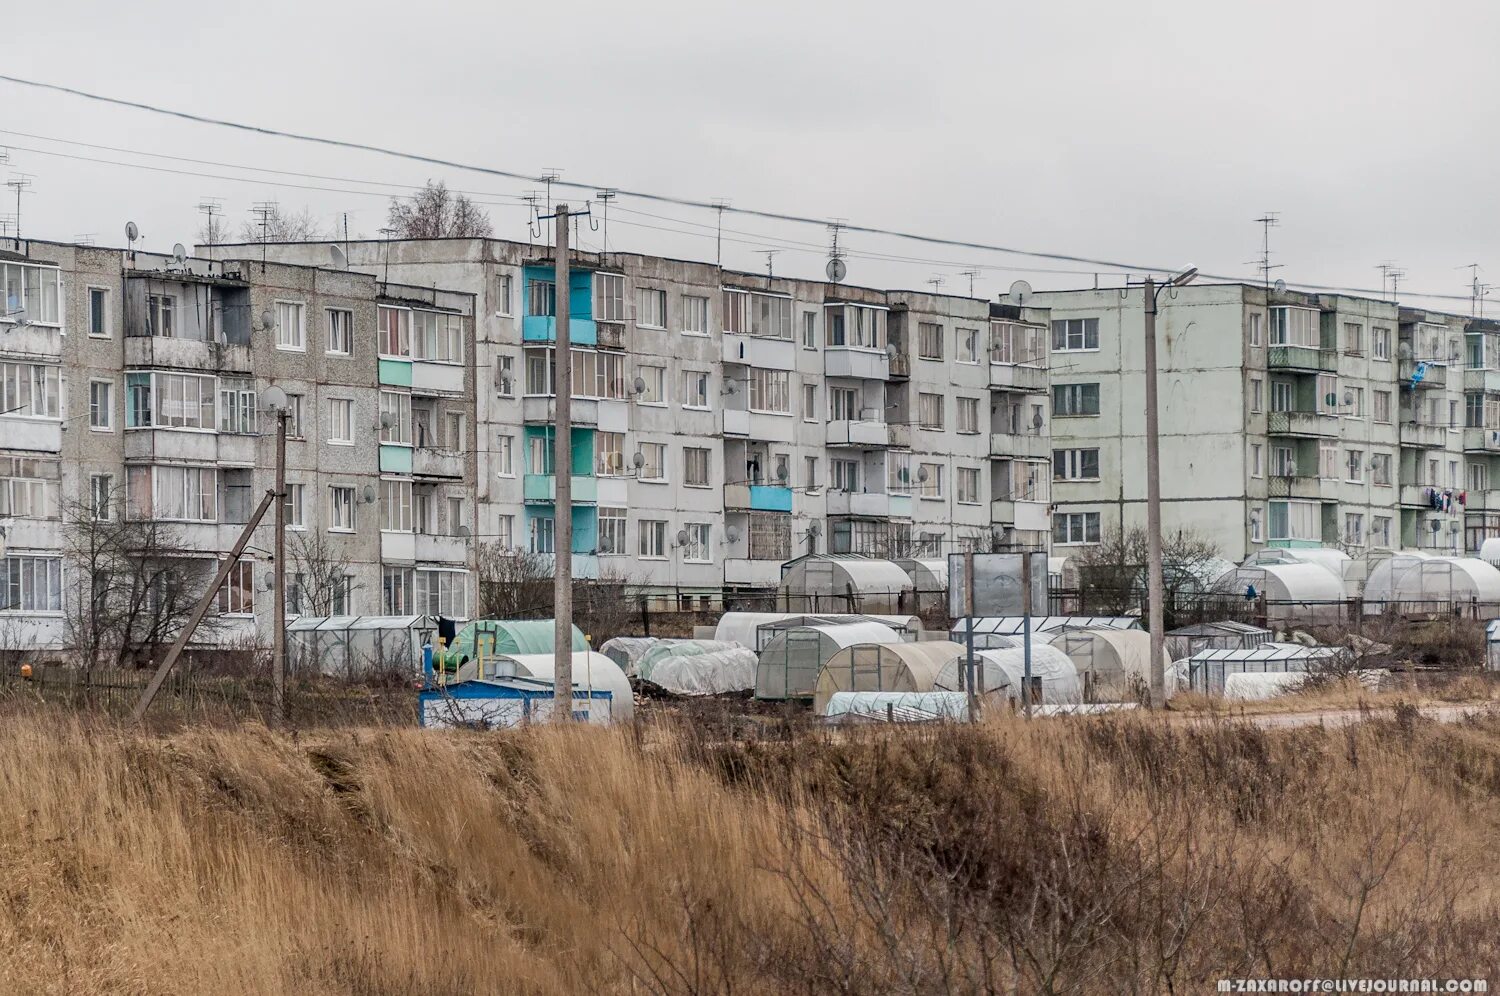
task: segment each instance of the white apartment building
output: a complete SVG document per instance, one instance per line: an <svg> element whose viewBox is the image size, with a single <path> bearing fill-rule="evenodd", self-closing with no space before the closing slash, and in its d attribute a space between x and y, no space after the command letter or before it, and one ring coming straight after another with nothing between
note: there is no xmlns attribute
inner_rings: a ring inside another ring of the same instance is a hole
<svg viewBox="0 0 1500 996"><path fill-rule="evenodd" d="M776 585L784 562L810 552L935 557L968 546L1045 542L1047 535L1046 356L1036 349L1047 328L1044 314L961 297L863 288L721 270L716 265L623 253L574 252L569 290L573 375L574 575L632 581L688 604L724 590L764 591ZM555 279L551 248L492 239L338 242L352 267L409 283L461 288L477 297L477 378L479 539L555 557L551 444ZM264 246L271 258L312 265L329 258L329 243Z"/></svg>
<svg viewBox="0 0 1500 996"><path fill-rule="evenodd" d="M1482 387L1497 387L1480 371L1461 373L1468 319L1399 309L1395 303L1338 295L1311 295L1238 284L1188 286L1163 292L1157 325L1164 532L1186 531L1210 538L1230 561L1267 547L1340 546L1353 554L1407 548L1439 550L1474 549L1490 531L1487 490L1465 489L1468 482L1487 484L1489 437L1479 430L1465 437L1465 384L1481 388L1469 410L1475 429L1500 423L1500 405L1486 407ZM1050 308L1054 554L1098 541L1103 532L1145 524L1145 467L1142 291L1112 289L1036 293L1034 299ZM1476 361L1495 363L1498 357L1491 331L1470 342ZM1464 469L1466 441L1475 445L1471 467Z"/></svg>

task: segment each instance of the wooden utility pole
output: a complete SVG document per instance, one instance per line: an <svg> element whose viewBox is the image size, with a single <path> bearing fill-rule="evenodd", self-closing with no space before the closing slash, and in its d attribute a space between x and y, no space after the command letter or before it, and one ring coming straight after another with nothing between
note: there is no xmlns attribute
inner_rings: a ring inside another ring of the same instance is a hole
<svg viewBox="0 0 1500 996"><path fill-rule="evenodd" d="M569 722L572 718L572 574L571 566L572 522L571 468L571 380L569 206L559 202L555 211L556 244L554 269L555 289L555 406L554 471L555 491L554 514L554 580L555 626L554 722Z"/></svg>
<svg viewBox="0 0 1500 996"><path fill-rule="evenodd" d="M1144 280L1144 356L1148 561L1148 623L1150 634L1149 692L1152 708L1162 708L1165 703L1165 675L1162 657L1164 650L1163 615L1164 592L1161 514L1156 329L1157 310L1157 286L1149 274Z"/></svg>
<svg viewBox="0 0 1500 996"><path fill-rule="evenodd" d="M285 474L288 409L284 406L277 410L277 433L275 490L277 498L275 518L273 633L273 718L277 725L284 726L286 721L285 686L286 668L285 620L286 610L285 573L285 536L286 490Z"/></svg>

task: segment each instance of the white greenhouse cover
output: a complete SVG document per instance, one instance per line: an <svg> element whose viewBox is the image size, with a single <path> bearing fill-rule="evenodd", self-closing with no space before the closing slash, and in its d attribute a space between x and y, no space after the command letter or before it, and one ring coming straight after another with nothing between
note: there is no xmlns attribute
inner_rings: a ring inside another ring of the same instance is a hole
<svg viewBox="0 0 1500 996"><path fill-rule="evenodd" d="M642 656L655 646L666 641L652 637L615 637L605 642L598 650L616 662L629 675L633 675Z"/></svg>
<svg viewBox="0 0 1500 996"><path fill-rule="evenodd" d="M1478 558L1492 565L1500 565L1500 538L1492 538L1484 540L1478 554Z"/></svg>
<svg viewBox="0 0 1500 996"><path fill-rule="evenodd" d="M657 661L648 680L666 690L677 694L690 696L722 694L752 690L756 679L757 655L743 646L691 655L673 655Z"/></svg>
<svg viewBox="0 0 1500 996"><path fill-rule="evenodd" d="M947 564L941 560L924 560L913 559L898 562L918 590L925 592L946 590L948 581Z"/></svg>
<svg viewBox="0 0 1500 996"><path fill-rule="evenodd" d="M1031 669L1033 678L1041 678L1043 703L1081 702L1082 688L1076 667L1071 659L1058 648L1038 644L1033 646ZM1025 674L1025 662L1022 648L976 651L983 687L987 691L1005 688L1011 698L1020 698ZM961 658L945 665L933 684L936 690L961 691L965 660Z"/></svg>
<svg viewBox="0 0 1500 996"><path fill-rule="evenodd" d="M602 653L592 651L584 652L573 653L572 680L575 688L591 688L607 690L612 693L611 715L614 722L628 722L633 716L633 692L625 674L616 663ZM511 656L502 655L493 659L497 671L502 675L510 668L510 673L551 682L555 680L555 656L551 654L522 654Z"/></svg>
<svg viewBox="0 0 1500 996"><path fill-rule="evenodd" d="M664 640L646 651L636 662L637 672L642 679L655 681L654 672L661 662L676 657L686 657L739 648L743 649L739 644L726 642L705 640Z"/></svg>
<svg viewBox="0 0 1500 996"><path fill-rule="evenodd" d="M922 692L933 690L935 678L947 662L963 654L963 648L947 640L897 643L859 644L842 649L829 658L818 675L814 698L816 711L822 712L830 695L838 691Z"/></svg>
<svg viewBox="0 0 1500 996"><path fill-rule="evenodd" d="M734 643L754 649L757 645L757 633L761 626L804 617L809 614L800 612L782 613L729 612L724 614L716 625L714 637L716 641ZM897 629L906 629L920 633L922 628L919 618L905 615L818 614L820 618L835 620L842 618L853 620L875 620Z"/></svg>
<svg viewBox="0 0 1500 996"><path fill-rule="evenodd" d="M823 714L831 719L863 719L876 721L917 722L941 720L968 720L968 694L959 692L854 692L840 691L832 695Z"/></svg>
<svg viewBox="0 0 1500 996"><path fill-rule="evenodd" d="M1225 676L1223 698L1248 701L1261 701L1293 692L1301 688L1309 676L1307 672L1297 671L1282 672L1257 672L1229 674Z"/></svg>
<svg viewBox="0 0 1500 996"><path fill-rule="evenodd" d="M912 588L912 580L900 566L889 560L839 559L830 562L846 574L857 592L897 592Z"/></svg>
<svg viewBox="0 0 1500 996"><path fill-rule="evenodd" d="M1338 602L1344 600L1346 596L1341 576L1318 564L1307 562L1277 563L1238 568L1220 579L1218 588L1221 592L1243 594L1248 586L1252 585L1270 601L1321 602Z"/></svg>
<svg viewBox="0 0 1500 996"><path fill-rule="evenodd" d="M901 643L901 637L895 630L885 624L872 622L854 623L801 627L802 630L811 630L823 634L840 648L845 648L860 643Z"/></svg>
<svg viewBox="0 0 1500 996"><path fill-rule="evenodd" d="M1270 564L1305 563L1320 565L1342 579L1346 574L1351 558L1348 554L1335 548L1319 547L1317 548L1282 548L1262 550L1252 555L1244 561L1243 566L1262 566Z"/></svg>
<svg viewBox="0 0 1500 996"><path fill-rule="evenodd" d="M1500 569L1478 558L1418 557L1407 554L1398 554L1385 559L1372 569L1365 587L1365 601L1402 600L1419 601L1430 600L1473 599L1483 602L1500 602Z"/></svg>

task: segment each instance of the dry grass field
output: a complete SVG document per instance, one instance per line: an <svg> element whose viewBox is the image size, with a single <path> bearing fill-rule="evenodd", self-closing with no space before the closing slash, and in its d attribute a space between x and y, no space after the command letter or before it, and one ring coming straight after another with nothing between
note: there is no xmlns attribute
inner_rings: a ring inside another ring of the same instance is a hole
<svg viewBox="0 0 1500 996"><path fill-rule="evenodd" d="M1433 725L1404 713L1346 730L1265 731L1225 721L1184 726L1145 716L1027 722L1005 717L982 726L798 731L784 739L726 742L670 718L619 731L549 729L499 734L384 729L289 736L249 727L152 735L41 709L5 716L0 733L0 993L537 994L1202 993L1219 976L1500 975L1500 722Z"/></svg>

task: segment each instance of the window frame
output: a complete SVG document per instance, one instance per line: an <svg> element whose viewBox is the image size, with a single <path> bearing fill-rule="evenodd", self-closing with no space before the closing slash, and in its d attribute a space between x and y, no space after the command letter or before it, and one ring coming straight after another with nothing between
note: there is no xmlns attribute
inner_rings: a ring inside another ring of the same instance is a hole
<svg viewBox="0 0 1500 996"><path fill-rule="evenodd" d="M306 302L287 299L275 299L273 303L276 317L276 331L275 348L280 351L306 353ZM294 309L297 318L296 327L296 341L292 344L286 344L283 339L286 328L284 309Z"/></svg>

